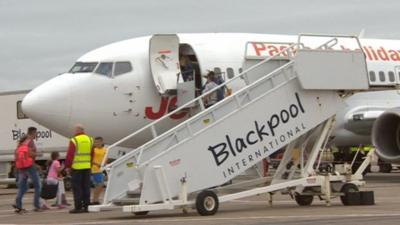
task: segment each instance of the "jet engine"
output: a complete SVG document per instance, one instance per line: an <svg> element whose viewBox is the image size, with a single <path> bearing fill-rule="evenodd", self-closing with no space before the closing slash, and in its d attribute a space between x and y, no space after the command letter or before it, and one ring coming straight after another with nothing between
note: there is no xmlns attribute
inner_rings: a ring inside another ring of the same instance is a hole
<svg viewBox="0 0 400 225"><path fill-rule="evenodd" d="M378 155L383 161L395 163L400 163L400 108L393 108L382 113L376 120L373 126L372 133L372 144L376 147L376 151Z"/></svg>

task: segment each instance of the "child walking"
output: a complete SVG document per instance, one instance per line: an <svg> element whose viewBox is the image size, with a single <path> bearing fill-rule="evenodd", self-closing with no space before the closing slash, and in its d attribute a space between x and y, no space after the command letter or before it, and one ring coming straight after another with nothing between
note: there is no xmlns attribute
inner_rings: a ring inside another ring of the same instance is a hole
<svg viewBox="0 0 400 225"><path fill-rule="evenodd" d="M93 198L91 205L96 205L100 204L100 202L99 198L104 189L104 175L102 171L101 170L101 164L106 154L106 149L104 146L103 138L101 137L96 137L95 139L93 152L92 165L92 170L91 168L92 176L92 181L94 185L94 189Z"/></svg>
<svg viewBox="0 0 400 225"><path fill-rule="evenodd" d="M59 159L59 153L57 152L52 152L51 157L52 161L51 162L46 181L48 185L58 185L58 187L56 199L56 204L53 206L56 206L61 209L66 207L68 204L66 200L64 184L63 179L63 175L62 177L61 172L63 168L60 163L58 159Z"/></svg>

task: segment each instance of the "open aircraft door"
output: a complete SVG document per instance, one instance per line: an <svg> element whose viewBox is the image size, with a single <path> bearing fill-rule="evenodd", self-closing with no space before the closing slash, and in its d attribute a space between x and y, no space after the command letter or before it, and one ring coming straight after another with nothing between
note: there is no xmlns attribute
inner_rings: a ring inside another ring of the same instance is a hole
<svg viewBox="0 0 400 225"><path fill-rule="evenodd" d="M177 83L182 81L177 79L182 79L180 75L179 56L179 39L177 35L173 34L158 34L153 36L150 40L150 44L149 55L151 72L157 89L161 94L176 93Z"/></svg>

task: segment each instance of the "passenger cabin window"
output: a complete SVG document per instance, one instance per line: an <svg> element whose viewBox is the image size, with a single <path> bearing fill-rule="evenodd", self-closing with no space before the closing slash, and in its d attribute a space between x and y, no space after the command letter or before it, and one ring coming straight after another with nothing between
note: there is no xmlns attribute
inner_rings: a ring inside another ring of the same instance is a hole
<svg viewBox="0 0 400 225"><path fill-rule="evenodd" d="M130 62L117 62L115 63L114 76L116 76L127 73L132 71L132 67Z"/></svg>
<svg viewBox="0 0 400 225"><path fill-rule="evenodd" d="M386 81L385 80L385 75L383 71L379 71L379 80L382 82Z"/></svg>
<svg viewBox="0 0 400 225"><path fill-rule="evenodd" d="M17 101L17 119L28 119L28 116L23 113L21 105L22 103L22 101Z"/></svg>
<svg viewBox="0 0 400 225"><path fill-rule="evenodd" d="M391 82L395 82L395 76L393 71L389 71L388 74L390 83Z"/></svg>
<svg viewBox="0 0 400 225"><path fill-rule="evenodd" d="M234 70L231 68L227 68L227 75L229 79L232 79L234 76Z"/></svg>
<svg viewBox="0 0 400 225"><path fill-rule="evenodd" d="M374 71L369 71L369 75L370 79L371 82L375 82L376 80L376 76Z"/></svg>
<svg viewBox="0 0 400 225"><path fill-rule="evenodd" d="M104 75L110 77L112 76L113 63L100 63L100 64L96 70L95 73L102 75Z"/></svg>
<svg viewBox="0 0 400 225"><path fill-rule="evenodd" d="M98 63L96 62L76 62L70 70L69 73L89 73L94 71Z"/></svg>

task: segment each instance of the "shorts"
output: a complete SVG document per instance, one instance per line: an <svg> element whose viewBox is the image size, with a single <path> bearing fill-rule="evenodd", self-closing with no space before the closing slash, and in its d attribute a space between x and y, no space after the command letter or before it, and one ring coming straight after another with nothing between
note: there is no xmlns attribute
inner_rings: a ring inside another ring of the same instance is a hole
<svg viewBox="0 0 400 225"><path fill-rule="evenodd" d="M104 174L102 173L95 173L91 175L93 185L95 186L104 185Z"/></svg>

